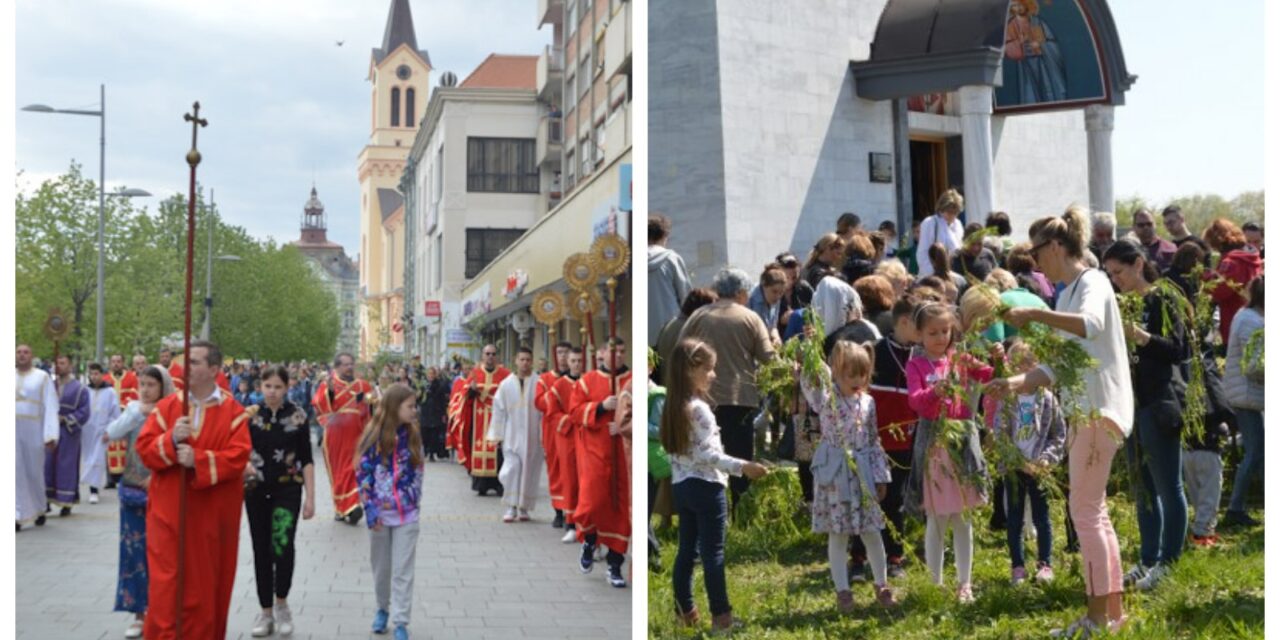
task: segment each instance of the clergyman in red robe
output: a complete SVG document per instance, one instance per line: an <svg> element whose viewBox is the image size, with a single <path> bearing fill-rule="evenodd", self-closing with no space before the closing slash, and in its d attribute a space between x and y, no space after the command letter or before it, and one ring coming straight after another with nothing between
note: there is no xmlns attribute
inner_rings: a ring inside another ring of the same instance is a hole
<svg viewBox="0 0 1280 640"><path fill-rule="evenodd" d="M324 429L322 444L326 470L330 479L336 519L343 519L351 525L358 524L363 516L354 467L357 444L364 427L370 418L374 392L367 381L354 377L354 357L348 353L339 353L335 359L334 369L329 377L318 386L313 401L319 423Z"/></svg>
<svg viewBox="0 0 1280 640"><path fill-rule="evenodd" d="M535 406L543 415L541 430L541 440L546 462L549 496L555 515L552 527L563 528L565 521L565 501L563 484L559 471L560 464L556 447L556 426L552 414L558 407L553 392L556 381L568 373L568 355L571 344L562 342L555 347L555 368L539 376L535 393Z"/></svg>
<svg viewBox="0 0 1280 640"><path fill-rule="evenodd" d="M485 437L492 415L493 400L498 386L511 372L497 362L497 349L493 344L483 346L481 363L471 370L459 416L461 448L466 451L466 466L472 478L472 489L482 496L493 490L501 497L503 490L497 476L501 465L501 451L496 442L486 441Z"/></svg>
<svg viewBox="0 0 1280 640"><path fill-rule="evenodd" d="M147 545L149 605L144 632L146 639L162 640L178 637L179 598L181 598L181 637L190 640L221 639L226 637L228 608L234 584L243 498L243 474L252 446L245 409L215 384L216 364L222 361L217 345L198 340L190 345L190 409L184 416L181 392L160 400L142 428L135 444L143 463L152 470L147 513ZM186 493L185 527L180 526L179 500ZM184 539L181 581L179 577L179 539Z"/></svg>
<svg viewBox="0 0 1280 640"><path fill-rule="evenodd" d="M584 573L591 572L596 544L606 545L610 584L619 588L627 586L621 570L628 549L631 532L630 509L630 482L623 437L616 429L615 412L618 408L618 398L632 377L625 364L625 347L620 339L613 338L609 341L616 345L611 356L609 344L603 345L597 351L598 368L583 375L575 389L570 412L577 424L578 501L574 513L579 541L584 543L579 567Z"/></svg>

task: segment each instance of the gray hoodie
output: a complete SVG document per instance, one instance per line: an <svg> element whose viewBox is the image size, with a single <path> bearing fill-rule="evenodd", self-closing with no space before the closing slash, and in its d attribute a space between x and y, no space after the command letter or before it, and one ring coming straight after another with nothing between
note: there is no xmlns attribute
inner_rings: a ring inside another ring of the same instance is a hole
<svg viewBox="0 0 1280 640"><path fill-rule="evenodd" d="M648 249L648 346L656 345L659 332L665 324L680 313L680 308L691 287L689 277L683 260L678 253L659 245L650 245Z"/></svg>

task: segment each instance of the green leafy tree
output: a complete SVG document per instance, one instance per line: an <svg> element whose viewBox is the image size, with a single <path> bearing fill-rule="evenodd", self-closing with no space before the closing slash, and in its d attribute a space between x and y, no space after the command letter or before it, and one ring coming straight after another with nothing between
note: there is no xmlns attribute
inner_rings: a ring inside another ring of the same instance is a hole
<svg viewBox="0 0 1280 640"><path fill-rule="evenodd" d="M60 348L80 359L93 355L96 311L99 195L97 183L83 176L79 164L71 163L68 173L43 183L29 198L19 194L15 202L15 285L19 300L16 310L18 341L29 343L39 354L51 354L53 345L43 334L42 328L49 308L60 308L73 324L72 336ZM105 227L104 233L105 263L109 268L119 262L127 251L126 221L135 214L130 202L123 198L107 198L104 211Z"/></svg>
<svg viewBox="0 0 1280 640"><path fill-rule="evenodd" d="M338 302L296 248L255 240L241 227L222 223L215 206L206 203L202 189L197 191L193 262L192 333L197 336L204 320L210 228L213 224L214 255L236 255L239 262L214 262L212 336L228 355L274 360L330 360L340 328ZM61 307L75 323L75 333L62 350L77 353L91 351L96 283L97 188L74 164L66 175L44 182L31 197L17 197L17 298L15 308L19 341L30 343L39 354L51 353L52 346L41 331L48 307ZM177 194L158 203L154 212L136 209L123 199L108 199L106 222L105 345L108 353L142 353L154 360L164 337L182 332L184 316L187 228L187 198Z"/></svg>

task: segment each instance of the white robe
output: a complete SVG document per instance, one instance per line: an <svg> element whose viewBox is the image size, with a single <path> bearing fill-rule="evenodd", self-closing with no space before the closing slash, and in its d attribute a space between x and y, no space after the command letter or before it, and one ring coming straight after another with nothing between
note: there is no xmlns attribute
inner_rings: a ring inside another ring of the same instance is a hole
<svg viewBox="0 0 1280 640"><path fill-rule="evenodd" d="M44 473L45 459L45 443L59 441L59 401L54 382L46 372L33 368L25 374L18 372L16 376L16 445L15 456L16 478L16 521L22 523L28 522L44 514L47 504Z"/></svg>
<svg viewBox="0 0 1280 640"><path fill-rule="evenodd" d="M541 441L542 413L535 408L534 399L537 380L531 376L521 381L517 375L510 375L502 382L495 393L492 417L486 439L501 441L503 461L497 477L504 488L503 503L509 506L527 510L532 509L537 497L544 459Z"/></svg>
<svg viewBox="0 0 1280 640"><path fill-rule="evenodd" d="M106 428L120 413L118 398L114 389L108 385L99 390L87 386L90 396L90 416L81 433L81 473L80 482L92 487L103 488L106 482L106 457L107 443L103 442L103 436L106 432Z"/></svg>

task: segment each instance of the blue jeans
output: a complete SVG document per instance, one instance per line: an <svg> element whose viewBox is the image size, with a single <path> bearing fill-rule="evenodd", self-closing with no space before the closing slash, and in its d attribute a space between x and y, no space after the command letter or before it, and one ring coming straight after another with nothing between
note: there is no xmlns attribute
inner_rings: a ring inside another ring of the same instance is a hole
<svg viewBox="0 0 1280 640"><path fill-rule="evenodd" d="M1182 475L1182 451L1180 434L1157 423L1153 407L1139 407L1136 412L1136 433L1125 443L1130 463L1135 464L1146 492L1136 498L1136 508L1140 539L1140 558L1143 566L1153 566L1158 563L1171 563L1181 556L1187 534L1188 510Z"/></svg>
<svg viewBox="0 0 1280 640"><path fill-rule="evenodd" d="M693 593L693 570L696 556L700 554L706 590L712 615L721 615L731 611L727 593L724 565L725 561L724 551L727 519L727 505L724 485L694 478L689 478L673 485L674 504L679 517L679 545L672 574L674 595L679 612L688 612L694 610Z"/></svg>
<svg viewBox="0 0 1280 640"><path fill-rule="evenodd" d="M1245 511L1245 495L1253 475L1257 474L1259 481L1263 478L1264 432L1263 412L1236 408L1237 425L1243 438L1244 448L1244 456L1237 469L1228 510L1233 511Z"/></svg>
<svg viewBox="0 0 1280 640"><path fill-rule="evenodd" d="M1025 567L1023 535L1025 502L1029 497L1031 505L1032 519L1036 529L1038 563L1050 566L1053 535L1050 520L1049 505L1044 490L1033 477L1018 470L1005 479L1004 486L1004 501L1006 512L1006 532L1012 567Z"/></svg>

